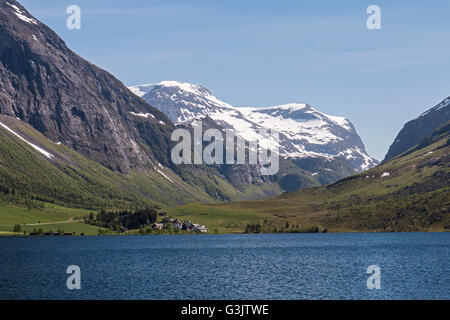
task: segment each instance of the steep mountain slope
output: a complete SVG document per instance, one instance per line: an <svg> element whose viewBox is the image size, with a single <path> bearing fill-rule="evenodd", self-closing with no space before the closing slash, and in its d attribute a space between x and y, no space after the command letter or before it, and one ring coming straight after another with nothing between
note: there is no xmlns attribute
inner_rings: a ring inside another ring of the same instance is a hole
<svg viewBox="0 0 450 320"><path fill-rule="evenodd" d="M316 226L321 230L335 231L450 231L450 216L449 212L450 196L450 121L436 129L416 146L401 155L365 172L345 178L333 184L286 193L275 198L258 201L248 201L216 205L193 205L181 207L173 210L172 214L178 214L188 218L197 214L208 215L201 223L213 224L217 217L228 217L219 224L213 226L228 231L242 231L248 223L275 226L279 229L287 223L304 227Z"/></svg>
<svg viewBox="0 0 450 320"><path fill-rule="evenodd" d="M133 169L126 174L111 170L87 158L61 143L52 142L28 124L13 117L0 115L0 198L21 203L27 199L33 199L72 207L95 208L138 208L146 206L180 204L195 200L212 201L211 197L199 188L194 188L188 185L168 168L160 165L157 170L150 168L141 168Z"/></svg>
<svg viewBox="0 0 450 320"><path fill-rule="evenodd" d="M218 99L205 88L201 86L183 82L171 81L164 81L157 84L153 84L130 87L133 92L163 112L175 123L184 123L194 119L208 116L225 129L231 129L248 141L260 139L259 129L276 129L280 134L279 150L281 156L291 159L318 158L332 160L339 158L347 160L355 170L360 171L370 168L377 164L376 160L368 156L361 140L351 123L346 118L327 115L306 104L300 103L295 103L267 108L236 108Z"/></svg>
<svg viewBox="0 0 450 320"><path fill-rule="evenodd" d="M406 123L395 139L393 143L390 147L383 161L386 161L395 157L406 151L410 148L416 145L433 131L437 127L445 123L450 120L450 96L434 107L423 113L418 117Z"/></svg>
<svg viewBox="0 0 450 320"><path fill-rule="evenodd" d="M146 163L156 164L158 162L168 165L167 156L170 144L170 136L173 126L164 114L130 92L122 83L107 72L86 61L66 47L65 43L49 28L34 18L16 1L0 0L0 114L17 117L26 122L55 142L61 142L88 157L112 169L127 173L131 168L141 166ZM146 144L150 148L142 148L140 144ZM146 117L145 125L139 121Z"/></svg>

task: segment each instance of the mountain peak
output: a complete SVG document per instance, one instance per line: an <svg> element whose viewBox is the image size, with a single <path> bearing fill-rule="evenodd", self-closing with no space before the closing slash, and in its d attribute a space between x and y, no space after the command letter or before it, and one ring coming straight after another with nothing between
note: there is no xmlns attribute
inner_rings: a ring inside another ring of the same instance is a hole
<svg viewBox="0 0 450 320"><path fill-rule="evenodd" d="M209 92L207 89L200 85L186 82L169 80L165 80L167 81L162 81L156 84L157 85L167 87L176 87L187 92L195 93L196 94L203 93L205 90Z"/></svg>
<svg viewBox="0 0 450 320"><path fill-rule="evenodd" d="M4 4L5 4L9 6L16 17L22 21L31 24L38 24L38 21L30 16L23 7L20 6L17 2L13 1L9 0L11 1L9 2L7 1L6 0ZM9 3L11 2L13 2L15 4Z"/></svg>
<svg viewBox="0 0 450 320"><path fill-rule="evenodd" d="M421 117L433 112L438 111L442 109L450 106L450 97L448 97L438 104L432 108L422 113L419 117Z"/></svg>
<svg viewBox="0 0 450 320"><path fill-rule="evenodd" d="M312 107L305 103L301 103L291 103L273 106L261 108L264 109L279 109L295 111L300 110L311 108L313 108Z"/></svg>
<svg viewBox="0 0 450 320"><path fill-rule="evenodd" d="M197 94L201 95L206 93L211 94L207 89L199 85L191 83L179 81L167 80L156 83L145 84L128 87L132 92L141 97L142 97L149 92L154 89L163 87L170 88L176 88L183 91L187 93Z"/></svg>
<svg viewBox="0 0 450 320"><path fill-rule="evenodd" d="M129 87L132 92L141 97L152 105L157 106L165 105L160 110L164 112L173 121L179 123L189 121L200 115L207 115L211 110L224 109L233 109L232 106L220 100L215 96L206 88L200 85L179 81L169 81L165 80L157 83L140 85Z"/></svg>

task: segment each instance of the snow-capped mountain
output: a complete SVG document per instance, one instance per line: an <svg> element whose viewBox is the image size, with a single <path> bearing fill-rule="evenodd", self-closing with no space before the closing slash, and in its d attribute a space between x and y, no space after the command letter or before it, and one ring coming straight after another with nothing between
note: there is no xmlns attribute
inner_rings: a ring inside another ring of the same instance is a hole
<svg viewBox="0 0 450 320"><path fill-rule="evenodd" d="M296 103L264 108L240 108L232 106L220 100L204 87L194 84L176 81L164 81L160 83L134 86L129 89L163 112L175 123L183 123L208 116L225 129L231 129L248 141L259 140L258 129L276 129L279 133L279 151L281 156L292 159L307 158L320 158L331 159L342 158L347 160L354 169L362 171L375 166L378 162L367 154L364 146L353 125L346 118L328 115L319 111L313 107L304 103Z"/></svg>

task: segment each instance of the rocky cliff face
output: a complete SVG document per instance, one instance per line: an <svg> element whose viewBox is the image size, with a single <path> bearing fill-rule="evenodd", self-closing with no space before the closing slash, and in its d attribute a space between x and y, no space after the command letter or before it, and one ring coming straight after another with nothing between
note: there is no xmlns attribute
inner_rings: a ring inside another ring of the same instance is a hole
<svg viewBox="0 0 450 320"><path fill-rule="evenodd" d="M434 107L425 112L418 117L406 123L395 139L383 161L389 160L397 156L418 144L430 134L438 127L444 124L450 120L450 96Z"/></svg>
<svg viewBox="0 0 450 320"><path fill-rule="evenodd" d="M126 172L147 162L168 164L170 137L173 125L165 115L132 93L118 80L110 74L83 59L69 49L56 33L30 15L19 3L13 0L0 0L0 114L14 116L30 124L55 142L60 142L96 161L112 169ZM143 149L142 143L151 147Z"/></svg>

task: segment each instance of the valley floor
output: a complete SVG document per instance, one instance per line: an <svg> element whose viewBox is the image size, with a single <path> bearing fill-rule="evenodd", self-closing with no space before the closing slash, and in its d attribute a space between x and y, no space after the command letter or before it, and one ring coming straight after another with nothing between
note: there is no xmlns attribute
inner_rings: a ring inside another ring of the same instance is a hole
<svg viewBox="0 0 450 320"><path fill-rule="evenodd" d="M338 224L336 219L330 219L330 215L324 214L299 215L286 213L280 214L268 214L259 208L245 208L250 202L243 202L239 203L221 204L220 205L196 203L167 210L170 216L192 221L208 227L209 233L232 234L245 233L249 225L262 227L260 233L293 232L309 232L313 228L317 227L317 232L329 232L333 233L350 232L368 232L405 231L438 232L449 231L441 225L432 225L426 228L402 229L394 230L361 228L357 229L346 223ZM42 209L31 209L10 205L0 207L0 236L11 236L16 235L13 231L15 224L21 224L21 236L25 230L27 234L40 228L45 232L51 231L55 232L59 230L65 232L74 233L74 235L99 235L99 227L85 223L82 219L84 215L89 214L89 210L47 206ZM139 234L137 230L130 230L129 234Z"/></svg>
<svg viewBox="0 0 450 320"><path fill-rule="evenodd" d="M280 232L395 232L450 231L450 217L448 213L450 168L449 141L445 135L445 139L440 139L416 150L414 149L402 156L362 173L345 178L333 184L285 193L280 196L261 200L220 203L192 203L177 207L163 208L167 213L167 217L178 218L206 226L210 233L228 233L259 232L263 233ZM0 235L10 235L16 224L20 224L22 231L30 232L36 229L70 232L78 234L94 235L99 233L99 227L84 223L83 217L90 215L93 210L68 208L56 205L30 201L40 206L27 208L3 202L0 206ZM132 234L139 230L130 230Z"/></svg>

